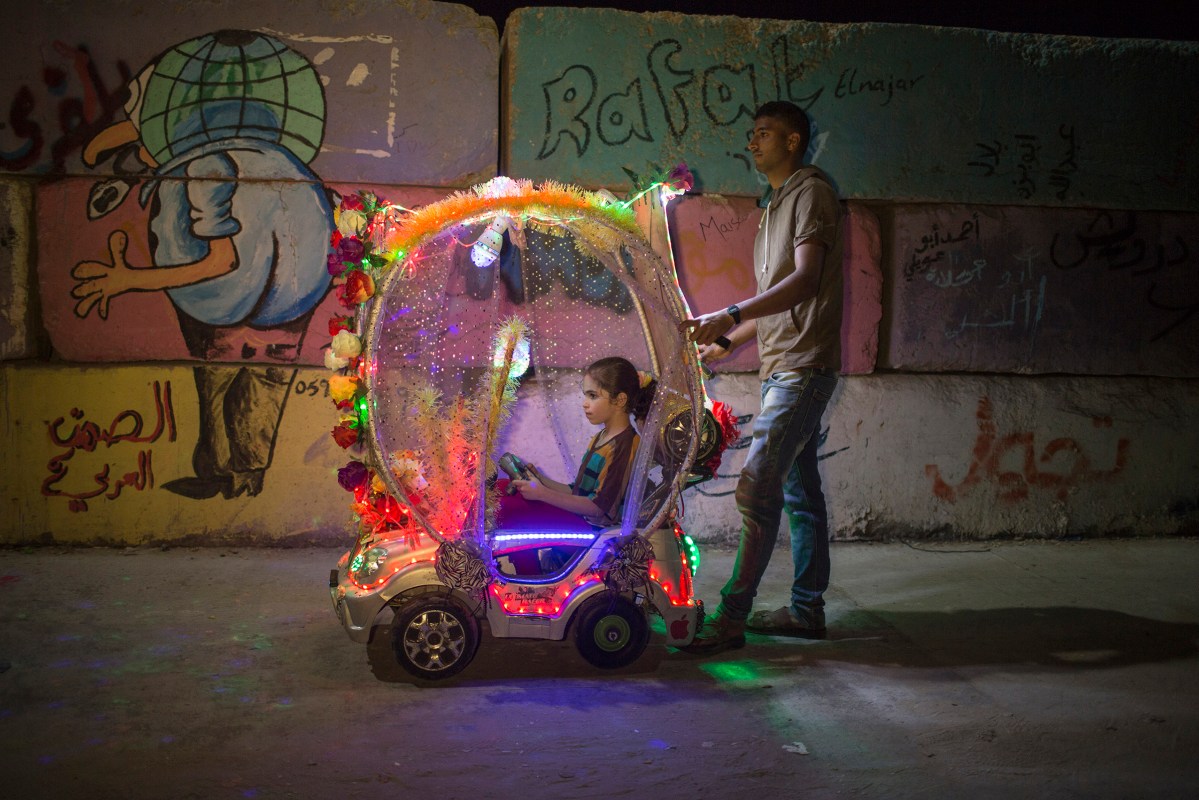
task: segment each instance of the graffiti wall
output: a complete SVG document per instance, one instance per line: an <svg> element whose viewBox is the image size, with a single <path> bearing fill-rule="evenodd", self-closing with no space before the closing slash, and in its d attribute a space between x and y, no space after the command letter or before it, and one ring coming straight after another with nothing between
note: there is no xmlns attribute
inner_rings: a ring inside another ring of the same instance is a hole
<svg viewBox="0 0 1199 800"><path fill-rule="evenodd" d="M264 403L262 391L250 391L243 405L255 415L269 415L276 424L268 436L238 438L226 442L224 455L241 469L222 477L196 474L205 470L204 438L209 435L191 367L44 367L9 365L1 372L6 419L20 421L4 427L6 521L0 531L0 542L140 544L149 542L203 544L226 542L289 543L334 542L343 537L350 511L337 490L333 469L339 450L328 434L327 369L306 369L235 375L234 382L260 383L291 378L278 400Z"/></svg>
<svg viewBox="0 0 1199 800"><path fill-rule="evenodd" d="M345 316L338 200L364 190L413 209L497 174L563 180L622 193L684 160L697 178L697 190L642 221L659 253L672 253L691 309L705 313L754 294L751 254L763 184L743 149L754 106L781 97L806 107L816 126L809 157L832 173L845 200L844 378L821 428L821 458L836 537L1193 533L1199 524L1195 457L1199 424L1198 263L1199 111L1187 99L1199 73L1199 44L1031 36L895 25L837 25L561 8L520 9L508 20L503 50L494 23L461 5L433 2L216 2L169 7L125 0L98 5L36 0L9 11L10 28L26 32L0 52L0 394L3 403L0 543L333 543L347 540L352 516L335 476L346 457L328 433L336 425L325 358L333 318ZM570 284L578 309L605 309L613 326L631 317L611 276L597 276L585 258L547 257L563 241L531 233L518 259L509 251L496 272L465 272L463 292L517 302L523 274ZM740 522L731 497L748 438L728 449L715 480L686 491L686 527L700 540L734 539ZM749 346L716 367L710 394L730 403L747 436L758 409L757 353Z"/></svg>
<svg viewBox="0 0 1199 800"><path fill-rule="evenodd" d="M755 200L742 197L714 195L684 196L670 206L671 241L682 287L693 312L699 315L724 308L733 300L751 297L757 290L751 259L754 239L762 213ZM861 374L873 371L877 357L878 324L882 311L880 294L882 282L878 220L872 210L861 203L847 203L844 231L844 319L842 329L842 369L845 374ZM721 372L756 371L760 364L755 347L745 346L719 364Z"/></svg>
<svg viewBox="0 0 1199 800"><path fill-rule="evenodd" d="M235 251L266 252L262 267L269 275L248 276L243 265L225 276L203 277L192 285L162 277L161 281L177 284L160 288L105 287L122 279L111 274L126 266L132 278L168 276L179 267L160 245L160 230L197 212L195 183L160 181L152 208L128 202L99 219L89 219L85 209L92 182L73 177L38 186L36 223L41 243L38 261L38 280L45 327L56 352L69 361L94 362L188 360L276 364L321 364L328 341L328 318L343 313L325 263L332 223L331 207L341 194L364 189L399 205L413 207L441 199L449 190L435 188L238 182L230 198L230 216L239 230L231 239ZM260 301L268 295L280 298L290 292L290 299L277 305L277 311L266 315ZM226 309L200 290L232 302ZM307 275L316 278L314 288L301 292ZM305 204L317 213L309 215L298 213Z"/></svg>
<svg viewBox="0 0 1199 800"><path fill-rule="evenodd" d="M1022 381L1003 377L960 377L952 380L912 375L865 378L845 383L830 423L827 451L839 453L827 461L839 527L867 532L878 528L958 537L963 519L970 519L971 536L1129 535L1194 531L1196 510L1194 486L1199 485L1199 463L1192 457L1199 442L1199 407L1191 380L1056 377Z"/></svg>
<svg viewBox="0 0 1199 800"><path fill-rule="evenodd" d="M409 208L496 173L498 37L494 22L452 4L371 2L333 11L318 2L283 8L262 0L171 8L128 2L81 6L68 15L49 0L14 9L15 28L30 32L0 53L0 168L4 173L4 289L1 337L5 359L29 358L37 341L47 341L54 363L16 362L5 368L5 504L13 509L3 532L8 542L41 537L52 541L271 540L345 534L331 469L338 454L322 452L333 417L322 365L332 316L347 314L329 259L340 195L368 189ZM462 102L453 115L438 113L444 96Z"/></svg>
<svg viewBox="0 0 1199 800"><path fill-rule="evenodd" d="M1115 41L880 24L827 24L665 14L635 14L605 9L537 9L515 11L505 28L509 43L506 153L511 171L536 177L569 175L586 184L618 186L652 165L688 161L703 191L758 195L763 187L744 149L754 109L767 100L788 99L805 108L816 123L810 158L838 180L841 193L850 198L1199 210L1197 147L1199 140L1199 109L1184 101L1199 74L1199 44L1127 40Z"/></svg>
<svg viewBox="0 0 1199 800"><path fill-rule="evenodd" d="M1036 209L996 206L895 206L889 214L886 348L883 366L906 371L963 371L1009 373L1138 374L1199 378L1199 215L1125 211Z"/></svg>
<svg viewBox="0 0 1199 800"><path fill-rule="evenodd" d="M1197 508L1194 487L1199 484L1199 465L1192 454L1199 445L1199 410L1192 381L1135 379L962 377L871 375L842 380L821 426L819 456L834 538L925 537L967 538L1166 534L1193 531ZM684 526L701 530L706 538L734 542L739 534L738 518L727 514L748 443L744 437L726 451L716 479L686 491ZM708 386L714 395L737 409L741 430L749 432L759 405L756 375L721 374Z"/></svg>
<svg viewBox="0 0 1199 800"><path fill-rule="evenodd" d="M7 11L13 29L35 34L16 37L0 54L4 91L0 98L0 169L23 174L104 174L121 178L96 197L104 208L149 169L122 122L132 122L145 136L146 153L165 166L202 138L220 140L236 136L277 145L292 154L266 166L284 179L292 178L298 160L323 180L372 183L464 186L494 174L497 143L498 34L493 21L455 3L417 2L401 5L377 0L333 7L317 2L281 4L268 0L160 6L129 0L71 5L69 15L53 0L34 0ZM436 113L448 97L454 98L454 114ZM179 112L183 109L202 111L203 122ZM232 84L244 88L243 97L226 90ZM99 142L97 134L119 125Z"/></svg>
<svg viewBox="0 0 1199 800"><path fill-rule="evenodd" d="M21 185L0 181L0 361L33 356L31 337L33 328L30 286L30 223L28 216L30 205L27 188Z"/></svg>

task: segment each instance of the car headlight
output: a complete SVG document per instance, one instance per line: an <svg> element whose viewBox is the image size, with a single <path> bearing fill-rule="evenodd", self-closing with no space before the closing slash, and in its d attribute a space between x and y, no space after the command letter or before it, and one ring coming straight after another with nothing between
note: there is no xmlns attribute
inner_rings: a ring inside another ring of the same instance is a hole
<svg viewBox="0 0 1199 800"><path fill-rule="evenodd" d="M384 568L388 555L387 549L383 547L373 547L356 555L350 564L349 571L352 578L356 583L361 584L369 583Z"/></svg>

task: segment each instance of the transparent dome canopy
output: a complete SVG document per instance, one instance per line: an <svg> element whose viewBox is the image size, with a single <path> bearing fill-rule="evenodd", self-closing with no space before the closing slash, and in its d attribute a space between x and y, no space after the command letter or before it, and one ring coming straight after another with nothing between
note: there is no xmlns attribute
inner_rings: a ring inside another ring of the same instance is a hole
<svg viewBox="0 0 1199 800"><path fill-rule="evenodd" d="M500 455L513 452L559 482L570 483L597 430L583 416L581 383L588 365L608 356L621 356L659 381L647 419L635 423L641 438L625 494L620 522L623 534L640 533L661 527L675 504L698 446L690 423L702 413L704 399L696 351L677 330L687 313L673 269L650 248L625 208L608 206L600 196L557 186L552 200L542 199L530 185L508 181L457 215L450 214L400 245L410 245L380 283L359 329L364 331L371 459L391 494L405 504L425 531L441 541L468 540L484 546L504 522L497 512L503 498L494 486ZM580 202L559 203L564 193Z"/></svg>

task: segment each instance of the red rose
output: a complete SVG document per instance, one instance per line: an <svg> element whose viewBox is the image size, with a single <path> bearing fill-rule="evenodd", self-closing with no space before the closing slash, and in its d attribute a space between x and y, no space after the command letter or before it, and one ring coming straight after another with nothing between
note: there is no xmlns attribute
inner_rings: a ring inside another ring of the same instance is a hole
<svg viewBox="0 0 1199 800"><path fill-rule="evenodd" d="M336 443L343 449L347 448L357 443L358 439L358 429L349 422L343 422L332 429L332 435Z"/></svg>
<svg viewBox="0 0 1199 800"><path fill-rule="evenodd" d="M340 208L344 211L348 210L359 211L365 211L365 206L361 198L358 194L354 194L344 196L341 201Z"/></svg>
<svg viewBox="0 0 1199 800"><path fill-rule="evenodd" d="M360 270L354 270L347 273L346 282L339 289L339 299L342 305L347 308L354 308L374 295L375 289L373 278L368 274Z"/></svg>
<svg viewBox="0 0 1199 800"><path fill-rule="evenodd" d="M338 246L342 238L342 234L336 229L334 229L331 235L330 240L330 244L331 248L336 249Z"/></svg>
<svg viewBox="0 0 1199 800"><path fill-rule="evenodd" d="M329 319L328 330L331 337L335 336L341 331L345 330L353 332L354 328L354 321L352 316L336 316Z"/></svg>
<svg viewBox="0 0 1199 800"><path fill-rule="evenodd" d="M708 461L705 465L714 475L720 465L724 450L740 437L740 432L734 415L731 406L720 401L714 401L712 410L712 414L721 430L721 444L718 450Z"/></svg>

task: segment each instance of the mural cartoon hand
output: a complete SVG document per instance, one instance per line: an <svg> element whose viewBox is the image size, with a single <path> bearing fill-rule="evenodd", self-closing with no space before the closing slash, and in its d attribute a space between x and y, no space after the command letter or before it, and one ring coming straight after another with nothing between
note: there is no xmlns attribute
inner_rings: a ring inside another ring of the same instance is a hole
<svg viewBox="0 0 1199 800"><path fill-rule="evenodd" d="M111 263L99 261L83 261L76 265L71 274L78 281L70 294L79 301L75 307L75 315L84 319L97 304L100 319L107 320L109 301L118 295L138 288L134 270L129 267L125 259L128 238L124 231L116 230L111 233L108 241Z"/></svg>

